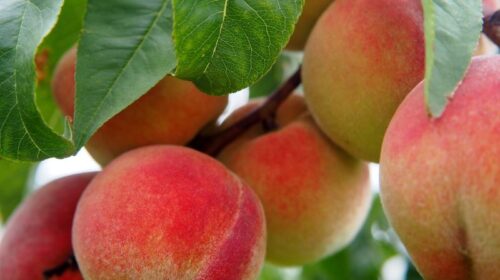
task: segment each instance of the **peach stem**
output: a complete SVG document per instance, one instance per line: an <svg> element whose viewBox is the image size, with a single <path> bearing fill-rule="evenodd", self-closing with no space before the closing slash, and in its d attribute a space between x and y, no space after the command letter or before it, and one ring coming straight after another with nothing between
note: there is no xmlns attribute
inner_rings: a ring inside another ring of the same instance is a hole
<svg viewBox="0 0 500 280"><path fill-rule="evenodd" d="M498 46L500 46L500 10L497 10L496 12L490 15L485 17L483 20L483 33L487 35L490 39L492 41Z"/></svg>
<svg viewBox="0 0 500 280"><path fill-rule="evenodd" d="M292 93L301 83L301 68L299 67L293 75L277 90L259 107L231 126L217 133L209 135L198 135L188 146L212 156L216 156L222 149L233 141L255 124L261 122L265 130L271 130L276 128L276 125L274 121L276 111L279 107Z"/></svg>

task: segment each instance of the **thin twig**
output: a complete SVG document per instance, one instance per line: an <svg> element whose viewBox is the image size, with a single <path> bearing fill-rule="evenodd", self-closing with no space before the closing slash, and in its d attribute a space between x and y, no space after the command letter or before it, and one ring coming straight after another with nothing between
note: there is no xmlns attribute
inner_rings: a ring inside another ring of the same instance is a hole
<svg viewBox="0 0 500 280"><path fill-rule="evenodd" d="M487 35L491 41L495 43L498 46L500 46L500 10L497 10L496 12L491 15L488 16L483 19L483 33Z"/></svg>
<svg viewBox="0 0 500 280"><path fill-rule="evenodd" d="M276 91L260 106L243 118L231 126L217 133L208 136L200 135L195 138L188 146L203 152L212 156L216 156L221 150L255 124L262 122L266 129L273 129L274 117L277 109L297 87L301 82L301 67Z"/></svg>

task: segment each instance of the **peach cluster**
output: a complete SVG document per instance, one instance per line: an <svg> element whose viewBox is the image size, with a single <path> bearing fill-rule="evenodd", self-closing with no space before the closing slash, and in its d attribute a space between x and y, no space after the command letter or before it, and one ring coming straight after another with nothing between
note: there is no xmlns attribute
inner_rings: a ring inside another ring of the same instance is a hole
<svg viewBox="0 0 500 280"><path fill-rule="evenodd" d="M455 91L442 117L431 118L425 108L423 82L425 63L424 22L421 0L306 0L303 13L287 47L291 51L305 48L302 72L304 95L293 93L271 114L247 129L212 156L185 146L197 136L216 137L263 106L264 100L253 100L235 111L221 124L216 123L228 103L227 97L206 95L191 82L167 76L128 107L102 125L86 144L87 151L104 167L100 172L75 175L55 180L29 196L10 219L0 246L0 279L7 274L11 280L41 280L50 272L74 257L77 264L56 274L57 279L161 279L248 280L257 278L265 261L284 266L298 266L318 261L346 247L354 238L363 224L371 206L368 161L381 163L381 196L386 215L407 249L419 272L427 279L500 279L500 55L474 58L466 75ZM72 120L75 108L75 76L77 49L73 48L60 60L52 84L55 100L66 117ZM500 6L496 0L484 0L484 12L490 13ZM477 52L486 51L480 44Z"/></svg>
<svg viewBox="0 0 500 280"><path fill-rule="evenodd" d="M351 156L336 145L315 125L302 96L293 95L284 102L276 113L277 131L268 131L256 124L231 143L216 158L182 146L221 114L227 101L225 97L212 97L198 91L191 82L167 77L132 105L105 123L86 145L91 155L104 166L98 174L84 174L61 179L43 187L28 199L9 223L6 238L0 251L0 275L14 275L12 271L28 272L14 279L43 279L44 275L63 264L74 254L79 270L69 269L62 276L72 279L256 279L265 260L281 265L301 265L319 260L347 246L363 224L371 203L367 164ZM69 119L74 114L76 49L72 49L61 60L53 80L55 99ZM256 99L235 112L215 131L226 129L263 102ZM26 243L25 235L36 236L35 231L40 231L41 238ZM30 254L30 258L8 257L12 254ZM41 215L36 224L28 219ZM24 245L11 250L18 242Z"/></svg>

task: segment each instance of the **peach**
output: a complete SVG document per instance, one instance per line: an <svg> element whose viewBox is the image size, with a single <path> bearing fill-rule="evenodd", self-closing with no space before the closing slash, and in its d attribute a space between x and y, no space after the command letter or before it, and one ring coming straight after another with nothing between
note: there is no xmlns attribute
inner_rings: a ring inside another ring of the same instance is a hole
<svg viewBox="0 0 500 280"><path fill-rule="evenodd" d="M337 0L332 4L318 21L309 39L305 49L302 75L306 101L315 119L324 132L337 144L356 157L375 162L379 160L380 149L384 133L397 107L404 98L424 77L425 52L422 9L420 0Z"/></svg>
<svg viewBox="0 0 500 280"><path fill-rule="evenodd" d="M198 132L201 128L213 121L222 113L227 104L227 96L210 96L198 90L192 82L181 80L171 76L167 76L154 87L130 106L105 123L92 137L86 146L90 154L102 165L109 163L112 159L129 150L143 146L157 144L166 144L183 145L190 141ZM53 89L56 101L65 115L72 117L74 112L75 80L76 48L73 48L60 60L53 79Z"/></svg>
<svg viewBox="0 0 500 280"><path fill-rule="evenodd" d="M384 208L390 222L408 250L417 268L425 279L500 279L500 144L500 55L489 57L479 57L474 59L464 79L458 88L442 116L438 119L430 119L424 104L423 84L418 85L399 107L386 133L381 153L381 196Z"/></svg>
<svg viewBox="0 0 500 280"><path fill-rule="evenodd" d="M368 182L368 170L366 164L350 156L331 142L320 132L307 112L303 98L292 95L279 109L277 113L278 130L266 133L258 126L253 127L250 131L224 149L218 158L254 189L262 202L265 213L268 232L267 249L267 260L280 265L300 265L316 261L343 248L352 240L365 220L371 201L371 193ZM259 103L254 101L234 113L222 126L227 126L241 118Z"/></svg>
<svg viewBox="0 0 500 280"><path fill-rule="evenodd" d="M71 237L71 230L73 218L77 203L83 191L96 173L86 173L66 177L53 181L30 195L16 211L7 224L5 235L0 243L0 278L12 280L44 280L44 272L64 263L72 254ZM67 270L58 279L74 280L82 279L79 271Z"/></svg>
<svg viewBox="0 0 500 280"><path fill-rule="evenodd" d="M321 15L326 9L334 0L305 0L305 1L302 13L295 27L295 29L286 47L287 50L301 51L303 50L309 36L316 22Z"/></svg>
<svg viewBox="0 0 500 280"><path fill-rule="evenodd" d="M160 145L140 148L126 153L109 164L93 181L83 195L76 212L73 230L73 243L76 257L83 276L88 279L255 279L263 263L265 248L265 224L262 206L253 192L238 178L221 164L209 156L181 146Z"/></svg>

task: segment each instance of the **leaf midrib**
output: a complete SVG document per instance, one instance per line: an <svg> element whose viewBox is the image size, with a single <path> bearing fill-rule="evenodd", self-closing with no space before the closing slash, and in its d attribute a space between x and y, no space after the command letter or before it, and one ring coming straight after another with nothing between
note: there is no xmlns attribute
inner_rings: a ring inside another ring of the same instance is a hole
<svg viewBox="0 0 500 280"><path fill-rule="evenodd" d="M39 158L41 152L42 153L47 156L49 156L36 142L27 128L26 123L19 107L19 91L18 93L17 67L14 67L14 70L12 74L8 79L13 78L14 80L14 89L15 103L9 112L6 119L2 125L0 132L1 136L4 127L13 110L16 110L19 115L22 125L24 129L25 133L19 142L16 152L16 157L19 157L20 146L26 135L28 136L30 140L33 145L37 150L37 158ZM25 23L25 18L27 7L30 4L37 8L41 16L41 11L39 7L29 0L24 1L23 10L17 34L16 43L14 49L14 65L17 66L17 62L19 45L19 39L22 32L24 21Z"/></svg>
<svg viewBox="0 0 500 280"><path fill-rule="evenodd" d="M227 15L227 8L229 0L225 0L222 18L222 21L219 29L219 33L216 40L215 45L210 58L208 59L207 64L204 70L203 69L203 74L205 74L208 70L208 69L212 62L218 47L220 40L222 36L222 31L224 27L225 22Z"/></svg>

